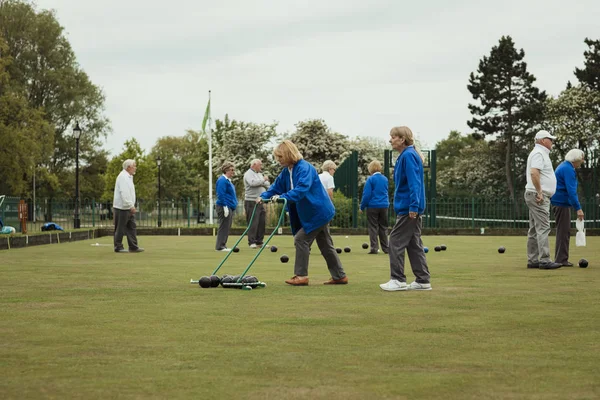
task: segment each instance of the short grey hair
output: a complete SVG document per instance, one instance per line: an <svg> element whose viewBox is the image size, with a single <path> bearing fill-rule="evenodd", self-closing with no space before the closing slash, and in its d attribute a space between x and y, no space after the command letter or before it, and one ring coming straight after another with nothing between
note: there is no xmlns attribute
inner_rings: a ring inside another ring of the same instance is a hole
<svg viewBox="0 0 600 400"><path fill-rule="evenodd" d="M565 155L565 160L571 162L575 162L580 161L584 159L585 154L582 150L578 149L572 149Z"/></svg>
<svg viewBox="0 0 600 400"><path fill-rule="evenodd" d="M335 163L331 160L328 160L323 163L321 169L323 170L321 171L325 171L329 172L332 169L337 169L337 167Z"/></svg>
<svg viewBox="0 0 600 400"><path fill-rule="evenodd" d="M260 159L253 159L251 162L251 167L257 164L261 164L262 166L262 160Z"/></svg>
<svg viewBox="0 0 600 400"><path fill-rule="evenodd" d="M126 170L131 166L137 163L136 162L136 161L132 159L128 159L123 162L123 170Z"/></svg>

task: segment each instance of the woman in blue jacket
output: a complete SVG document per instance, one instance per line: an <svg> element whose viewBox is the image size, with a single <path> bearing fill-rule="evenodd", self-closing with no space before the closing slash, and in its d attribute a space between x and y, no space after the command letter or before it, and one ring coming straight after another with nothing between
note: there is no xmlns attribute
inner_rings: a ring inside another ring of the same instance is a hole
<svg viewBox="0 0 600 400"><path fill-rule="evenodd" d="M323 284L347 284L348 280L334 246L329 229L329 223L335 215L335 209L313 166L303 159L295 144L286 139L275 148L273 153L276 160L284 168L269 189L263 193L256 201L260 202L264 199L275 201L279 198L286 198L296 252L294 270L294 276L284 282L294 286L305 286L309 284L308 270L309 254L309 248L315 239L326 262L332 278Z"/></svg>
<svg viewBox="0 0 600 400"><path fill-rule="evenodd" d="M571 208L575 209L578 220L583 220L584 214L578 199L577 191L578 183L576 171L584 162L584 152L579 149L572 149L565 155L565 161L560 164L555 171L557 184L555 194L550 198L555 217L556 227L555 263L559 263L564 267L573 267L572 263L568 261L569 253L571 218Z"/></svg>
<svg viewBox="0 0 600 400"><path fill-rule="evenodd" d="M379 245L381 245L381 250L388 255L388 236L387 238L389 201L388 194L388 178L381 174L382 166L378 160L374 160L368 166L368 170L371 175L365 183L360 209L362 212L366 207L367 211L368 230L370 241L370 249L369 254L377 254L379 251Z"/></svg>
<svg viewBox="0 0 600 400"><path fill-rule="evenodd" d="M216 206L216 211L219 223L215 249L218 251L230 251L231 249L227 248L227 242L233 218L233 214L237 206L238 202L234 185L231 181L235 171L233 163L229 162L225 162L221 168L223 175L217 179L216 186L216 193L217 197Z"/></svg>
<svg viewBox="0 0 600 400"><path fill-rule="evenodd" d="M395 192L394 197L394 209L397 215L395 224L389 236L390 281L379 286L384 290L389 291L420 290L431 290L430 275L421 237L422 223L421 217L424 212L425 206L424 172L422 159L420 153L414 148L414 139L412 131L406 126L392 128L390 132L390 143L393 149L400 153L395 164L394 171ZM404 272L405 252L408 253L412 270L416 278L409 286L406 282L406 276Z"/></svg>

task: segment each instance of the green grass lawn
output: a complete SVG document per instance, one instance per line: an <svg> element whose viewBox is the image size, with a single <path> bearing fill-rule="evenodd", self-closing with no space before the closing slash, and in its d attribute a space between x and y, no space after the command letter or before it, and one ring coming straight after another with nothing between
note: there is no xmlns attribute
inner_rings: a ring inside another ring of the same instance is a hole
<svg viewBox="0 0 600 400"><path fill-rule="evenodd" d="M214 237L171 237L141 236L140 243L147 251L139 254L115 254L110 246L90 246L94 243L110 244L113 238L0 251L0 399L47 398L105 399L109 398L286 399L590 399L600 398L600 289L600 238L589 236L586 248L576 248L572 239L571 261L575 263L582 257L590 260L590 268L566 268L550 271L526 269L525 237L436 236L424 237L434 290L426 292L383 292L377 285L389 281L389 264L386 254L369 255L360 247L366 236L334 237L337 247L351 246L353 252L340 254L350 285L322 286L329 276L315 243L309 269L311 284L307 287L291 287L282 282L293 275L293 244L291 236L275 237L271 243L280 247L278 253L263 252L250 271L269 286L251 291L199 288L188 281L211 273L225 253L214 252ZM240 274L255 253L244 242L239 253L233 254L218 273ZM292 261L286 265L279 262L281 254L288 254ZM434 245L447 244L446 252L433 252ZM503 255L495 250L502 244L508 250ZM414 279L407 260L408 282Z"/></svg>

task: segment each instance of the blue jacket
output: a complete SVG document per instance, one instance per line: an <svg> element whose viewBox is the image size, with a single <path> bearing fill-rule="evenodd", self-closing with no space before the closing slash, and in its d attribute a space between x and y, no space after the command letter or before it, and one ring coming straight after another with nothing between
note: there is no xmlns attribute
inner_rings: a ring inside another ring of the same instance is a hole
<svg viewBox="0 0 600 400"><path fill-rule="evenodd" d="M397 215L405 215L411 212L417 212L420 216L424 211L426 202L425 200L424 173L423 164L420 156L413 146L409 146L398 156L394 169L395 190L394 201L394 209Z"/></svg>
<svg viewBox="0 0 600 400"><path fill-rule="evenodd" d="M232 182L223 175L217 179L216 186L216 191L217 199L216 204L223 207L227 206L229 209L235 210L237 206L238 202L236 195L235 187Z"/></svg>
<svg viewBox="0 0 600 400"><path fill-rule="evenodd" d="M551 204L560 207L572 207L576 210L582 209L578 200L577 191L578 183L576 171L571 162L567 161L563 161L557 168L555 172L557 183L555 194L551 198Z"/></svg>
<svg viewBox="0 0 600 400"><path fill-rule="evenodd" d="M269 189L261 194L262 199L268 199L275 195L279 195L287 200L291 226L294 236L302 227L307 234L331 221L335 214L335 209L327 193L318 176L316 169L309 163L301 158L293 167L292 173L293 189L291 187L289 168L285 167L281 172Z"/></svg>
<svg viewBox="0 0 600 400"><path fill-rule="evenodd" d="M360 205L360 209L363 210L366 208L389 208L388 187L388 179L380 173L375 173L369 177L365 183L362 199Z"/></svg>

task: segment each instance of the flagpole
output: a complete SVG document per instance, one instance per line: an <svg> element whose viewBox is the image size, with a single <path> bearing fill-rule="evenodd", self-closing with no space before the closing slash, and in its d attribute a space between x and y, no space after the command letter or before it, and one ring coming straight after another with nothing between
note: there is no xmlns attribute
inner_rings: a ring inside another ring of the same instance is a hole
<svg viewBox="0 0 600 400"><path fill-rule="evenodd" d="M213 181L212 162L212 139L211 124L212 122L210 108L209 108L208 121L208 136L209 158L209 221L211 226L214 223L213 218L214 214L213 213L214 206L213 201L213 186L212 179ZM211 92L209 89L209 107L211 102Z"/></svg>

